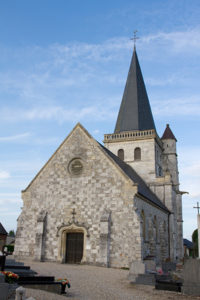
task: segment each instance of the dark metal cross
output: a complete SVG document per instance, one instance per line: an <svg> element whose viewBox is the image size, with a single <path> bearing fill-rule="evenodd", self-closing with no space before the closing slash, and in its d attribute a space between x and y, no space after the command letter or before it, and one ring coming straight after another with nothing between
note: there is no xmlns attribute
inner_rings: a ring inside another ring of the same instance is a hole
<svg viewBox="0 0 200 300"><path fill-rule="evenodd" d="M199 215L200 205L199 207L199 202L197 202L197 207L193 207L193 208L197 208L198 213Z"/></svg>
<svg viewBox="0 0 200 300"><path fill-rule="evenodd" d="M140 38L138 37L137 36L137 32L139 31L136 30L135 29L134 34L133 38L130 39L134 41L134 49L135 47L137 38L138 39Z"/></svg>
<svg viewBox="0 0 200 300"><path fill-rule="evenodd" d="M75 217L76 213L74 207L72 213L72 217L73 223L75 221Z"/></svg>

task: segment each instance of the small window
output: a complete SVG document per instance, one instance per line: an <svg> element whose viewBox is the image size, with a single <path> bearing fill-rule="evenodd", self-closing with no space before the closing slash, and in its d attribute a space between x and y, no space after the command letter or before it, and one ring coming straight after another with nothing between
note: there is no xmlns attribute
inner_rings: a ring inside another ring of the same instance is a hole
<svg viewBox="0 0 200 300"><path fill-rule="evenodd" d="M146 223L144 211L142 209L141 214L142 228L142 234L144 241L146 238Z"/></svg>
<svg viewBox="0 0 200 300"><path fill-rule="evenodd" d="M158 241L158 228L157 219L155 215L153 221L153 222L155 233L155 239L157 243Z"/></svg>
<svg viewBox="0 0 200 300"><path fill-rule="evenodd" d="M118 152L118 157L122 160L124 160L124 150L123 149L119 149Z"/></svg>
<svg viewBox="0 0 200 300"><path fill-rule="evenodd" d="M134 160L141 160L141 150L138 146L136 149L135 147L134 154Z"/></svg>

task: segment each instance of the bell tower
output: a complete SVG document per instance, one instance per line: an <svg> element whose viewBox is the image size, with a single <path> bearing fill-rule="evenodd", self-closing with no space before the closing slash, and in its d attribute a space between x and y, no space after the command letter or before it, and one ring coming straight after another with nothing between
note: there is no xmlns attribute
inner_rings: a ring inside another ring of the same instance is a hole
<svg viewBox="0 0 200 300"><path fill-rule="evenodd" d="M176 139L168 125L161 139L157 133L148 97L146 90L135 47L133 53L124 91L121 104L118 115L115 128L114 133L104 135L104 145L122 160L129 164L146 183L149 187L159 198L163 203L171 212L168 223L169 229L170 253L170 258L174 261L183 257L182 214L182 202L181 197L182 193L179 189L178 167L176 149Z"/></svg>
<svg viewBox="0 0 200 300"><path fill-rule="evenodd" d="M147 181L151 181L158 176L162 176L161 156L162 150L162 143L156 132L154 121L148 97L145 86L135 47L134 49L128 75L124 91L122 100L117 119L115 129L113 134L104 134L104 145L111 151L135 169L137 173Z"/></svg>

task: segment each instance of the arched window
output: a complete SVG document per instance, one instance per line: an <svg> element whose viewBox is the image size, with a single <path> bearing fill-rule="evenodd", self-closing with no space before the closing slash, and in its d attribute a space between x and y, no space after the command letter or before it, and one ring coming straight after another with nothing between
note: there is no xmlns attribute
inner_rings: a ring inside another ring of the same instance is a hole
<svg viewBox="0 0 200 300"><path fill-rule="evenodd" d="M142 234L144 241L146 238L146 223L144 211L142 209L141 214L142 228Z"/></svg>
<svg viewBox="0 0 200 300"><path fill-rule="evenodd" d="M118 157L122 160L124 160L124 150L123 149L119 149L118 152Z"/></svg>
<svg viewBox="0 0 200 300"><path fill-rule="evenodd" d="M158 242L158 228L157 219L155 215L153 221L155 233L155 241Z"/></svg>
<svg viewBox="0 0 200 300"><path fill-rule="evenodd" d="M134 154L134 160L141 160L141 150L138 146L136 149L135 147Z"/></svg>

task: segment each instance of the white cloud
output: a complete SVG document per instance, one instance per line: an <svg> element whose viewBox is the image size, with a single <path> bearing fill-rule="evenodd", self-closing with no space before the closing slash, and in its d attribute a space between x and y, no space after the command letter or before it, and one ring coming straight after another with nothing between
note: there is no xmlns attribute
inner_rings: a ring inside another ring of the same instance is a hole
<svg viewBox="0 0 200 300"><path fill-rule="evenodd" d="M0 180L4 179L8 179L10 177L10 173L6 171L0 171Z"/></svg>
<svg viewBox="0 0 200 300"><path fill-rule="evenodd" d="M5 142L3 141L8 142L11 141L9 142L17 141L23 139L24 139L30 136L30 133L27 132L27 133L20 134L11 136L0 137L0 142Z"/></svg>
<svg viewBox="0 0 200 300"><path fill-rule="evenodd" d="M184 116L200 116L200 98L196 96L194 96L185 98L184 97L167 99L162 99L162 105L160 105L160 99L156 101L157 100L152 101L153 111L155 115L162 116L173 116L177 115Z"/></svg>
<svg viewBox="0 0 200 300"><path fill-rule="evenodd" d="M96 105L90 106L83 107L79 109L78 107L73 109L67 109L61 106L37 107L26 109L15 110L7 108L1 110L0 115L0 119L6 121L12 122L21 121L49 120L55 120L59 122L68 121L75 121L77 122L89 117L90 119L97 120L105 120L109 118L114 118L115 114L109 109L105 109L101 106ZM17 138L27 137L28 134L23 135L12 137ZM9 140L9 138L6 139L2 138L2 140ZM1 142L1 137L0 140Z"/></svg>
<svg viewBox="0 0 200 300"><path fill-rule="evenodd" d="M171 52L172 51L176 53L181 53L184 51L189 52L196 51L200 50L200 28L198 27L196 28L189 29L185 31L165 32L161 32L151 35L146 36L141 38L141 42L145 44L150 44L154 43L158 49L159 48L161 47L163 48L167 47L167 51Z"/></svg>
<svg viewBox="0 0 200 300"><path fill-rule="evenodd" d="M23 201L19 198L13 198L1 199L0 197L0 205L7 205L16 203L20 203ZM1 207L0 210L1 212Z"/></svg>

